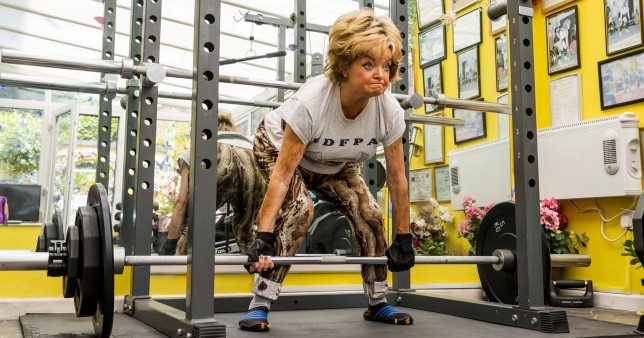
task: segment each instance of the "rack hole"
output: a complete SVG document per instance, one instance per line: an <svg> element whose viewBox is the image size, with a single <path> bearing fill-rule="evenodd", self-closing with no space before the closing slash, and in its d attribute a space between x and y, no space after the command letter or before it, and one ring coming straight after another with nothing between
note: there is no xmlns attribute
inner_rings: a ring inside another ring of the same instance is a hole
<svg viewBox="0 0 644 338"><path fill-rule="evenodd" d="M206 159L205 159L200 162L200 166L202 170L207 170L211 168L212 164L210 160Z"/></svg>
<svg viewBox="0 0 644 338"><path fill-rule="evenodd" d="M204 18L205 22L208 24L213 24L215 21L216 20L214 15L210 14L207 14Z"/></svg>
<svg viewBox="0 0 644 338"><path fill-rule="evenodd" d="M208 100L204 100L202 103L202 108L205 110L209 110L213 108L213 104L212 101Z"/></svg>

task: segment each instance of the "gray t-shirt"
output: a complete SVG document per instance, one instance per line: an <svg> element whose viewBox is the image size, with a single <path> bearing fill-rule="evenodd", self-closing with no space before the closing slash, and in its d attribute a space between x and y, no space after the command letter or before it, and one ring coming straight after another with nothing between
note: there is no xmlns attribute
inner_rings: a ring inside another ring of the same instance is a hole
<svg viewBox="0 0 644 338"><path fill-rule="evenodd" d="M183 167L183 165L186 165L189 169L190 165L190 150L185 151L187 152L182 153L178 159L177 158L177 163L178 165L176 171L179 174L181 174L181 171Z"/></svg>
<svg viewBox="0 0 644 338"><path fill-rule="evenodd" d="M306 146L305 153L299 164L303 167L314 172L325 174L335 174L348 162L364 162L375 154L379 142L387 147L400 138L405 129L404 112L400 105L390 92L371 98L362 112L353 121L344 116L341 106L339 84L333 84L324 74L309 80L288 100L278 108L268 113L264 121L268 136L277 149L280 149L283 136L282 119L287 123Z"/></svg>

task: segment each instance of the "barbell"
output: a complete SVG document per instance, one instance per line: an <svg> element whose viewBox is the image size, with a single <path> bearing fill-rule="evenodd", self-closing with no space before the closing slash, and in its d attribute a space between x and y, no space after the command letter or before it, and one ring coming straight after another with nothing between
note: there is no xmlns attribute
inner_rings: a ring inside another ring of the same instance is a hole
<svg viewBox="0 0 644 338"><path fill-rule="evenodd" d="M123 78L128 79L135 75L141 75L145 85L151 86L164 80L166 76L177 78L192 79L195 74L192 70L176 69L167 69L158 63L143 63L135 65L133 59L123 59L119 61L111 60L102 60L53 55L43 56L37 53L14 50L0 49L0 63L79 70L109 74L118 74ZM432 97L423 97L417 94L408 95L392 93L397 100L402 102L405 109L410 107L419 108L422 103L430 104L438 108L449 108L464 109L505 114L512 114L511 105L480 101L449 98L438 94ZM225 83L247 85L280 89L297 90L304 84L272 80L256 79L224 75L219 75L218 81ZM202 74L207 78L213 74Z"/></svg>
<svg viewBox="0 0 644 338"><path fill-rule="evenodd" d="M188 265L188 256L126 256L123 247L113 247L111 220L106 190L102 184L96 183L90 187L86 206L78 207L74 226L68 227L65 240L56 240L48 243L48 252L0 251L0 271L33 270L46 270L49 277L63 277L63 295L67 298L73 298L77 317L91 316L95 333L105 338L111 334L114 312L114 274L122 274L125 266ZM516 243L513 203L500 203L490 209L482 221L477 242L477 256L416 256L416 264L477 264L483 289L490 300L510 304L516 304L517 293L515 253ZM327 256L271 257L275 265L313 264L368 264L381 265L387 263L387 257L352 257L328 255ZM544 251L546 295L549 282L551 261L562 266L589 266L591 257L585 255L549 255L546 244ZM241 255L214 255L215 265L248 265L248 257ZM506 226L498 232L491 224L505 222Z"/></svg>

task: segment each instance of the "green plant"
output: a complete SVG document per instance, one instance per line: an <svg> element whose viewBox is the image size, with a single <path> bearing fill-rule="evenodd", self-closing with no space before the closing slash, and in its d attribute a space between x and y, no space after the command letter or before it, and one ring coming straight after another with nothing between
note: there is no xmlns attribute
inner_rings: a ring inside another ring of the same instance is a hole
<svg viewBox="0 0 644 338"><path fill-rule="evenodd" d="M624 242L623 245L625 252L620 255L624 256L628 256L633 257L630 261L630 264L636 266L636 270L642 268L642 263L637 255L637 254L634 247L634 241L629 239Z"/></svg>
<svg viewBox="0 0 644 338"><path fill-rule="evenodd" d="M11 183L34 184L30 181L35 177L33 173L37 173L38 169L41 151L41 144L40 137L42 126L42 118L40 114L33 111L17 109L5 109L0 112L0 172L2 176L10 178Z"/></svg>
<svg viewBox="0 0 644 338"><path fill-rule="evenodd" d="M448 207L440 206L434 198L430 198L429 203L420 207L420 217L415 213L413 209L410 212L410 231L414 238L412 244L416 255L440 256L447 255L444 241L447 235L444 229L446 223L453 223L453 217L449 212Z"/></svg>

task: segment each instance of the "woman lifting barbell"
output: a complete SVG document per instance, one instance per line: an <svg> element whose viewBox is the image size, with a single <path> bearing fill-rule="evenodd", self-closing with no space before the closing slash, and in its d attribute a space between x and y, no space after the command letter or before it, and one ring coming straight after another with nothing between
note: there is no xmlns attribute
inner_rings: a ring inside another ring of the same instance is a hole
<svg viewBox="0 0 644 338"><path fill-rule="evenodd" d="M249 251L249 261L255 263L245 266L250 273L260 273L253 287L254 297L247 312L239 322L240 329L252 331L269 331L268 314L272 301L277 299L290 266L275 266L268 256L294 256L312 220L314 207L309 191L330 203L347 217L362 256L387 256L390 271L408 271L415 263L409 230L408 197L408 185L405 171L402 138L405 129L404 112L397 101L387 89L390 81L395 80L402 55L400 32L388 17L376 17L371 9L344 14L332 25L324 75L313 78L279 108L268 113L256 131L254 149L258 167L268 181L268 187L258 218L258 231L256 239ZM366 185L361 173L361 163L375 154L379 142L384 145L389 190L391 194L397 235L387 251L382 210ZM397 310L387 304L387 269L382 265L362 265L363 286L370 305L364 314L364 319L394 324L410 324L414 321L410 315Z"/></svg>

